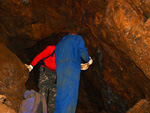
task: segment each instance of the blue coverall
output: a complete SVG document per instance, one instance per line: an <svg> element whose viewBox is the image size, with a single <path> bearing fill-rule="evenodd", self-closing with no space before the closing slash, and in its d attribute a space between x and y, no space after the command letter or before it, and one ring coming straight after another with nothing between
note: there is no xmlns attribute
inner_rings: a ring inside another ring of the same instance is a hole
<svg viewBox="0 0 150 113"><path fill-rule="evenodd" d="M53 113L75 113L77 104L78 97L79 83L80 79L80 75L81 69L80 70L81 64L81 58L86 62L90 61L89 60L89 55L86 47L84 41L80 35L68 35L62 39L56 46L55 53L56 65L57 65L56 69L57 79L57 88L56 99L55 112Z"/></svg>

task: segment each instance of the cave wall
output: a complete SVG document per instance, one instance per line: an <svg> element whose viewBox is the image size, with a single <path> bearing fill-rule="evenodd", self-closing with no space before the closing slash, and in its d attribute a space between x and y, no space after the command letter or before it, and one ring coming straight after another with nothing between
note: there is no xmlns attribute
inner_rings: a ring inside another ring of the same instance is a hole
<svg viewBox="0 0 150 113"><path fill-rule="evenodd" d="M26 88L25 86L25 82L27 81L29 73L27 69L26 69L24 65L18 57L7 48L4 44L0 43L0 65L1 63L0 70L0 95L5 95L6 97L6 103L8 107L15 109L13 110L18 111L20 104L23 99L23 95Z"/></svg>
<svg viewBox="0 0 150 113"><path fill-rule="evenodd" d="M40 41L47 37L53 36L53 33L58 34L76 31L78 31L84 39L90 55L95 59L93 64L87 72L82 72L79 99L79 108L84 107L81 111L99 111L104 107L106 111L113 112L119 112L121 113L126 111L141 99L146 98L149 100L150 96L149 89L150 91L150 85L149 81L150 77L150 60L149 62L150 56L149 32L150 20L149 18L150 14L150 1L146 0L93 0L75 0L77 1L68 0L8 0L0 1L0 41L4 44L13 52L22 59L28 57L30 52L24 52L24 50L34 49L34 46ZM97 52L99 50L103 53L103 58L101 59ZM59 35L53 38L54 41L58 37L63 37L63 35ZM29 63L31 60L23 60ZM81 98L86 96L85 100ZM88 106L92 106L88 110Z"/></svg>

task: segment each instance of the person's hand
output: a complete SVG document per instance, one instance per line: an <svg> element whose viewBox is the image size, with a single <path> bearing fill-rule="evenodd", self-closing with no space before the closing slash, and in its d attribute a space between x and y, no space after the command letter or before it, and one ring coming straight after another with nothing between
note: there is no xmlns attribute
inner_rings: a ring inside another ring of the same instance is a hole
<svg viewBox="0 0 150 113"><path fill-rule="evenodd" d="M81 63L81 70L87 70L89 67L89 63L83 63L85 64Z"/></svg>
<svg viewBox="0 0 150 113"><path fill-rule="evenodd" d="M30 65L25 64L25 65L29 71L30 73L32 71L33 67L34 66Z"/></svg>
<svg viewBox="0 0 150 113"><path fill-rule="evenodd" d="M90 57L89 56L90 59L88 63L90 65L92 65L93 61L94 60Z"/></svg>

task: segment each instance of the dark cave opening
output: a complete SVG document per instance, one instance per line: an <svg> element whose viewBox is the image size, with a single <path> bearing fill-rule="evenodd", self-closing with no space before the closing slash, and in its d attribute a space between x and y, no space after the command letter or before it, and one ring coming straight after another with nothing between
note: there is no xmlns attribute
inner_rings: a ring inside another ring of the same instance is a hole
<svg viewBox="0 0 150 113"><path fill-rule="evenodd" d="M105 110L104 105L100 88L94 87L93 82L95 81L91 81L89 78L85 77L88 75L89 77L91 73L95 75L99 74L95 72L81 71L80 78L79 99L78 97L77 112L81 111L79 110L87 111L96 112L100 111ZM30 63L34 58L34 57L42 51L46 46L51 45L56 45L62 37L63 37L69 33L67 32L63 33L53 34L52 35L41 40L32 47L30 48L25 49L24 52L26 58L25 60L23 56L22 59L24 62L25 63L30 64ZM38 84L39 74L39 70L40 64L38 63L31 72L30 71L29 77L26 83L26 89L30 90L33 89L36 91L39 91ZM98 66L95 67L101 67L102 64L95 63L99 61L99 59L95 57L96 59L94 64ZM95 80L97 83L98 85L99 83L99 82ZM91 68L93 68L92 65ZM101 70L101 69L102 68L98 69ZM83 33L82 35L84 35ZM99 87L101 87L100 85ZM101 58L100 59L101 61Z"/></svg>

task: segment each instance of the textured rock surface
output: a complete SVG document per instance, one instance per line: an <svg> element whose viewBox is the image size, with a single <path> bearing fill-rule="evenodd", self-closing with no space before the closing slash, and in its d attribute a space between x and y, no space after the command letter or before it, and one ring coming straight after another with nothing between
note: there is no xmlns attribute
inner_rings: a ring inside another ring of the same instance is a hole
<svg viewBox="0 0 150 113"><path fill-rule="evenodd" d="M9 101L8 106L11 107L17 111L19 107L21 102L23 99L23 95L25 88L25 83L27 79L28 75L27 69L26 69L24 65L16 55L14 54L9 50L2 44L0 42L0 65L1 63L0 70L0 94L4 95L6 96L8 101Z"/></svg>
<svg viewBox="0 0 150 113"><path fill-rule="evenodd" d="M104 109L105 111L119 113L124 113L141 99L145 98L149 100L150 96L150 51L150 1L148 0L78 0L74 1L70 0L4 0L0 2L0 38L0 42L4 43L13 52L22 59L26 59L25 61L30 62L27 58L27 55L31 57L31 53L36 52L38 53L38 42L43 40L47 37L53 39L50 41L43 42L43 45L50 44L52 40L55 42L56 37L52 34L60 34L72 31L78 31L83 36L86 45L90 54L95 60L93 64L88 71L81 73L81 81L78 106L77 111L82 112L99 112ZM104 54L102 59L97 53L98 48ZM30 52L23 52L27 49ZM33 48L37 46L37 50Z"/></svg>
<svg viewBox="0 0 150 113"><path fill-rule="evenodd" d="M0 103L0 113L17 113L12 109L10 109L7 105Z"/></svg>
<svg viewBox="0 0 150 113"><path fill-rule="evenodd" d="M148 100L144 99L141 100L134 105L133 108L129 109L130 110L126 112L129 113L150 113L150 104Z"/></svg>

